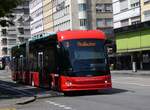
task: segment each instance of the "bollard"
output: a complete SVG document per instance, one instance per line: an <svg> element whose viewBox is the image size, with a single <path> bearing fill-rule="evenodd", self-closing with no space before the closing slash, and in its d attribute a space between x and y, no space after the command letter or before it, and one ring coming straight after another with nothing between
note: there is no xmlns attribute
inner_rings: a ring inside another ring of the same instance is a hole
<svg viewBox="0 0 150 110"><path fill-rule="evenodd" d="M136 63L137 62L132 62L132 70L133 72L137 72Z"/></svg>

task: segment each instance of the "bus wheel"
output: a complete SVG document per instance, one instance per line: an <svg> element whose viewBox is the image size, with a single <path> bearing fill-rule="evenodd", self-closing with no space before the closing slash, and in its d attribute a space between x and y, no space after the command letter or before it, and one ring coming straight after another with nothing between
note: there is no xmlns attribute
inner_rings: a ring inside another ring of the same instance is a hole
<svg viewBox="0 0 150 110"><path fill-rule="evenodd" d="M66 91L68 92L63 92L65 96L72 96L74 94L70 91Z"/></svg>

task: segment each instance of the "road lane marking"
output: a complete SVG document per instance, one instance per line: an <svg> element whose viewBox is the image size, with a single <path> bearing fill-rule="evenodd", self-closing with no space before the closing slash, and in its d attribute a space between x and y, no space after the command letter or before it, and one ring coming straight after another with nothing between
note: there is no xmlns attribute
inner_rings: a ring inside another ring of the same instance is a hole
<svg viewBox="0 0 150 110"><path fill-rule="evenodd" d="M16 110L16 108L0 108L0 110Z"/></svg>
<svg viewBox="0 0 150 110"><path fill-rule="evenodd" d="M60 108L62 108L66 110L76 110L71 107L61 104L51 101L45 101L48 103L52 105L54 105Z"/></svg>
<svg viewBox="0 0 150 110"><path fill-rule="evenodd" d="M128 82L124 83L126 82L121 82L113 80L113 83L125 84L132 85L141 86L146 87L150 87L150 85L146 85L137 83L126 83Z"/></svg>
<svg viewBox="0 0 150 110"><path fill-rule="evenodd" d="M0 79L4 79L11 78L11 76L0 76Z"/></svg>

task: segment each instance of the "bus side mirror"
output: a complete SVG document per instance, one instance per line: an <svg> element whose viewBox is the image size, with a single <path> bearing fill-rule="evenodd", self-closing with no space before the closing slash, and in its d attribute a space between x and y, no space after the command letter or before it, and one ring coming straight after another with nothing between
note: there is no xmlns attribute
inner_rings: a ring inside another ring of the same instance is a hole
<svg viewBox="0 0 150 110"><path fill-rule="evenodd" d="M57 52L60 53L60 47L57 43L56 49L57 47Z"/></svg>

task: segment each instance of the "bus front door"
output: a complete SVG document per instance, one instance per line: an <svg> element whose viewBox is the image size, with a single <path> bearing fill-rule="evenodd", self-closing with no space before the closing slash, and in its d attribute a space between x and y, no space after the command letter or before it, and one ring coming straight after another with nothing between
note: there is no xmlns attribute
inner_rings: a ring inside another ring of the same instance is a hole
<svg viewBox="0 0 150 110"><path fill-rule="evenodd" d="M45 79L43 68L43 52L38 52L38 65L39 79L39 85L40 87L44 87L44 77Z"/></svg>

